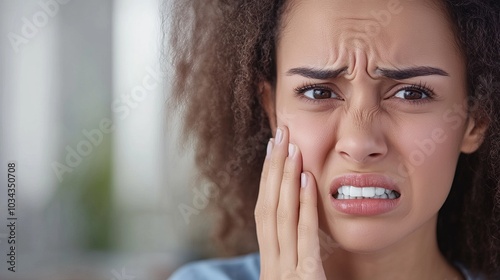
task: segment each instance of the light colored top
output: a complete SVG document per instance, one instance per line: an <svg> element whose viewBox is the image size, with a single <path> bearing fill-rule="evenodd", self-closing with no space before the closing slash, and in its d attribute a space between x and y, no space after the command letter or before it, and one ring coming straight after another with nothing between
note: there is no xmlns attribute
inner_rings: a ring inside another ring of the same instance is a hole
<svg viewBox="0 0 500 280"><path fill-rule="evenodd" d="M231 280L235 279L240 280L259 280L260 266L260 258L258 253L251 254L238 257L225 259L215 259L199 261L187 264L176 271L168 280ZM486 278L471 273L471 272L462 265L458 264L455 264L466 280L482 280Z"/></svg>

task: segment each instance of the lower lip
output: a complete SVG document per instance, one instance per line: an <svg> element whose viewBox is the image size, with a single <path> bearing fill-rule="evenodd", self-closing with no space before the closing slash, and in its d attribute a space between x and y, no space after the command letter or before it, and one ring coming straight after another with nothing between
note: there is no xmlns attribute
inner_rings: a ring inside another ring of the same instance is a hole
<svg viewBox="0 0 500 280"><path fill-rule="evenodd" d="M397 207L399 203L400 198L392 199L336 199L331 195L331 201L334 208L338 211L347 214L351 215L370 216L383 214L391 211Z"/></svg>

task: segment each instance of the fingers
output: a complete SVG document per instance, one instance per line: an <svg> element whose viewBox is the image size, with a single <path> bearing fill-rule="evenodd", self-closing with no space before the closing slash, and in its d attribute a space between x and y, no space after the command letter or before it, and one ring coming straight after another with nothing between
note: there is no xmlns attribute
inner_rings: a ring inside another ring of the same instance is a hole
<svg viewBox="0 0 500 280"><path fill-rule="evenodd" d="M286 159L282 177L280 193L277 214L277 229L280 254L280 264L283 269L295 269L297 265L297 230L299 207L300 173L301 175L302 163L301 154L298 147L293 144L289 144L288 155Z"/></svg>
<svg viewBox="0 0 500 280"><path fill-rule="evenodd" d="M255 210L255 215L257 230L257 234L261 256L261 262L263 266L268 265L279 265L275 263L279 258L279 245L277 237L277 210L280 192L280 187L282 179L285 160L288 154L288 130L278 128L275 137L268 145L267 153L262 172L258 198Z"/></svg>
<svg viewBox="0 0 500 280"><path fill-rule="evenodd" d="M317 208L317 192L316 183L313 176L308 172L304 172L301 176L300 203L297 239L298 243L299 267L302 272L310 275L318 273L323 274L323 270L320 255L320 246Z"/></svg>
<svg viewBox="0 0 500 280"><path fill-rule="evenodd" d="M278 279L290 275L308 275L315 279L324 279L323 277L317 278L316 272L323 272L320 256L319 248L316 183L311 173L302 173L302 156L298 146L289 143L289 131L285 126L277 130L275 138L269 141L260 181L259 192L255 211L255 215L261 262L261 279Z"/></svg>

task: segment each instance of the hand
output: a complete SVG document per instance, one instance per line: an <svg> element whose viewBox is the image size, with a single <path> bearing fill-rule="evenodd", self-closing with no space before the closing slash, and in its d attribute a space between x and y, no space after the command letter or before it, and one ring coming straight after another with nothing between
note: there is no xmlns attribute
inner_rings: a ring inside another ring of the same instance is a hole
<svg viewBox="0 0 500 280"><path fill-rule="evenodd" d="M295 145L289 143L289 133L287 128L283 127L277 131L275 139L271 139L268 148L268 152L263 167L258 198L255 210L255 215L261 263L260 280L289 279L326 279L320 255L320 249L317 207L317 192L315 180L311 173L305 172L301 173L302 167L302 158L299 148Z"/></svg>

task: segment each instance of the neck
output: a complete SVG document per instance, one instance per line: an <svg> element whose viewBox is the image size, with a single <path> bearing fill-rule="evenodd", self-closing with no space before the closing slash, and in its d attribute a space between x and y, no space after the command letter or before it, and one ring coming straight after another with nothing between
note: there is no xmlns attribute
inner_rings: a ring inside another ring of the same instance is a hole
<svg viewBox="0 0 500 280"><path fill-rule="evenodd" d="M324 259L323 264L328 279L344 279L355 280L368 279L372 280L383 279L436 279L461 280L463 277L456 268L449 264L439 251L436 234L436 227L437 217L399 242L376 252L364 253L355 253L347 251L341 248L337 249Z"/></svg>

